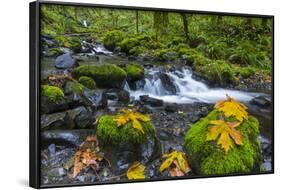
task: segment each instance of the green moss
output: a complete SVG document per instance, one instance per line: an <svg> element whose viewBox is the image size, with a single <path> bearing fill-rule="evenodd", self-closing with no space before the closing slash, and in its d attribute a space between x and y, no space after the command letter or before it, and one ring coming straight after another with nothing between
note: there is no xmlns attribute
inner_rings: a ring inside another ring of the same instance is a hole
<svg viewBox="0 0 281 190"><path fill-rule="evenodd" d="M124 39L119 43L119 45L121 49L121 51L125 52L125 53L129 54L130 50L131 50L135 47L141 45L139 40L137 38L133 37L129 37Z"/></svg>
<svg viewBox="0 0 281 190"><path fill-rule="evenodd" d="M127 64L124 70L126 71L128 79L132 81L138 80L143 78L144 74L144 67L140 65L134 64Z"/></svg>
<svg viewBox="0 0 281 190"><path fill-rule="evenodd" d="M248 78L252 75L255 74L255 70L253 68L249 67L239 67L238 72L243 78Z"/></svg>
<svg viewBox="0 0 281 190"><path fill-rule="evenodd" d="M141 122L142 125L144 130L144 134L139 131L131 126L131 122L130 122L123 126L119 127L117 125L116 121L114 120L115 116L106 115L102 115L98 120L97 132L97 136L102 140L102 142L110 144L118 144L123 141L124 142L135 144L145 143L148 139L149 136L151 136L155 135L155 128L152 124L151 122Z"/></svg>
<svg viewBox="0 0 281 190"><path fill-rule="evenodd" d="M74 52L76 53L80 51L81 49L81 43L80 38L76 37L67 37L60 35L59 35L54 38L58 45L58 46L63 47L69 48L70 49Z"/></svg>
<svg viewBox="0 0 281 190"><path fill-rule="evenodd" d="M177 54L173 49L167 48L163 48L165 49L157 49L152 53L152 57L156 60L163 61L168 61L175 60L177 58Z"/></svg>
<svg viewBox="0 0 281 190"><path fill-rule="evenodd" d="M65 88L65 94L79 94L84 93L82 92L86 89L85 88L83 85L76 81L68 81L65 85L64 90Z"/></svg>
<svg viewBox="0 0 281 190"><path fill-rule="evenodd" d="M58 56L62 54L63 54L63 50L60 48L51 48L47 51L49 51L50 56Z"/></svg>
<svg viewBox="0 0 281 190"><path fill-rule="evenodd" d="M122 88L122 86L127 76L126 72L124 70L117 66L112 64L103 64L105 65L93 66L85 66L87 65L80 66L76 68L72 71L72 74L76 77L87 76L93 78L98 86L100 87L111 88Z"/></svg>
<svg viewBox="0 0 281 190"><path fill-rule="evenodd" d="M86 87L90 89L95 89L96 88L96 84L94 80L92 78L85 76L81 76L83 77L80 77L78 81L80 82L78 83L80 83Z"/></svg>
<svg viewBox="0 0 281 190"><path fill-rule="evenodd" d="M224 151L217 143L216 141L206 141L206 137L208 129L208 124L210 120L214 120L219 119L219 114L215 109L207 116L196 123L195 123L187 133L185 137L185 143L184 145L187 152L189 160L194 171L199 174L205 175L228 174L250 172L258 172L260 167L261 160L260 149L260 145L258 140L259 130L259 124L256 118L250 116L248 120L243 122L237 129L241 132L243 139L243 145L238 145L234 144L232 148L226 154Z"/></svg>
<svg viewBox="0 0 281 190"><path fill-rule="evenodd" d="M124 33L123 32L118 30L113 30L115 31L110 31L105 33L105 36L103 40L103 43L106 48L112 51L116 48L117 44L118 44L122 41L124 37Z"/></svg>
<svg viewBox="0 0 281 190"><path fill-rule="evenodd" d="M207 64L201 65L195 65L195 70L196 74L197 74L208 80L210 82L216 84L220 84L220 85L232 83L232 84L236 84L237 82L237 78L235 77L235 73L233 68L227 62L220 60L215 60L217 61L212 61Z"/></svg>
<svg viewBox="0 0 281 190"><path fill-rule="evenodd" d="M41 85L41 95L46 97L52 102L59 101L57 100L62 100L64 99L64 95L63 91L59 88L55 86L43 85Z"/></svg>

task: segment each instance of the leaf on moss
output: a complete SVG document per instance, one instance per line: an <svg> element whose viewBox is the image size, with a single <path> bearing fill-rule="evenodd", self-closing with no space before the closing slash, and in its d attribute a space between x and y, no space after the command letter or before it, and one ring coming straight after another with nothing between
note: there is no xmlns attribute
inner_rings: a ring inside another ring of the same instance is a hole
<svg viewBox="0 0 281 190"><path fill-rule="evenodd" d="M246 121L248 118L248 116L247 107L243 104L239 102L227 95L226 94L227 98L226 100L218 101L215 106L215 108L219 111L223 112L226 117L231 117L231 116L235 117L238 121L242 122L245 118Z"/></svg>
<svg viewBox="0 0 281 190"><path fill-rule="evenodd" d="M135 162L128 168L127 173L128 180L129 179L145 179L145 173L144 175L145 168L146 167L139 162Z"/></svg>
<svg viewBox="0 0 281 190"><path fill-rule="evenodd" d="M187 160L186 155L185 153L178 151L173 151L172 153L162 155L164 156L162 157L167 159L161 164L159 171L162 172L167 169L169 170L170 176L182 176L187 173L191 171L190 167Z"/></svg>
<svg viewBox="0 0 281 190"><path fill-rule="evenodd" d="M142 128L141 121L146 122L150 121L150 118L147 116L143 114L136 112L133 111L129 109L122 109L124 110L120 110L124 113L119 115L115 118L115 122L116 121L118 126L122 126L131 121L132 123L132 127L144 133L143 126Z"/></svg>
<svg viewBox="0 0 281 190"><path fill-rule="evenodd" d="M231 147L233 147L232 138L236 144L241 145L243 144L242 140L242 136L240 132L238 130L234 129L241 124L238 122L226 122L222 120L212 120L214 121L210 121L209 124L213 125L208 128L208 131L206 140L209 141L218 139L217 143L223 148L225 152L228 152Z"/></svg>

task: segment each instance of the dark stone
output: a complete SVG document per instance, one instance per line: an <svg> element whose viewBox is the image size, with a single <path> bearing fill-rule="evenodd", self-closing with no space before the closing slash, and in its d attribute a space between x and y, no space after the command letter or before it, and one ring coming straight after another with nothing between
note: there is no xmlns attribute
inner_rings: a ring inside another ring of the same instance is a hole
<svg viewBox="0 0 281 190"><path fill-rule="evenodd" d="M141 101L145 104L147 104L153 107L159 107L163 106L163 100L158 99L150 97L147 95L143 95L141 96L140 97L140 101Z"/></svg>
<svg viewBox="0 0 281 190"><path fill-rule="evenodd" d="M83 97L83 101L85 101L85 104L96 109L101 108L105 108L107 105L107 98L105 93L101 90L85 90L82 95Z"/></svg>
<svg viewBox="0 0 281 190"><path fill-rule="evenodd" d="M261 95L261 96L256 97L251 100L250 103L254 105L256 105L262 108L266 108L271 106L271 99L270 97Z"/></svg>
<svg viewBox="0 0 281 190"><path fill-rule="evenodd" d="M131 55L129 56L128 57L129 62L130 61L134 61L138 59L134 56L132 55Z"/></svg>
<svg viewBox="0 0 281 190"><path fill-rule="evenodd" d="M161 81L163 86L169 94L176 94L177 90L176 91L176 87L169 76L165 73L161 73L160 72L159 77Z"/></svg>
<svg viewBox="0 0 281 190"><path fill-rule="evenodd" d="M67 129L82 128L86 128L92 125L95 121L95 119L91 112L88 111L85 107L81 106L74 109L63 112L54 113L50 114L45 114L41 116L41 128L42 130L59 129Z"/></svg>
<svg viewBox="0 0 281 190"><path fill-rule="evenodd" d="M105 92L105 93L107 97L107 99L121 102L122 103L128 103L130 100L129 92L125 91L127 90L114 89L110 89Z"/></svg>
<svg viewBox="0 0 281 190"><path fill-rule="evenodd" d="M54 102L50 101L47 97L43 96L42 96L40 100L40 112L41 114L45 114L57 112L62 111L69 109L69 103L70 103L69 101L65 99L66 100L62 100Z"/></svg>
<svg viewBox="0 0 281 190"><path fill-rule="evenodd" d="M167 104L165 107L165 111L173 113L178 111L178 105L174 103L172 104Z"/></svg>
<svg viewBox="0 0 281 190"><path fill-rule="evenodd" d="M78 66L79 66L75 59L68 53L61 55L56 58L55 63L55 67L59 69L72 69Z"/></svg>

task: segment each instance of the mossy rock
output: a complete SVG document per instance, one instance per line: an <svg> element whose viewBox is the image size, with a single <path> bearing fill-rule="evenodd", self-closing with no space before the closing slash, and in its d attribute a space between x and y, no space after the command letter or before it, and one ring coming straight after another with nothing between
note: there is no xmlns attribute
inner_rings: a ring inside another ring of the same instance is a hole
<svg viewBox="0 0 281 190"><path fill-rule="evenodd" d="M122 52L124 52L128 54L129 54L130 50L134 49L133 48L138 46L141 45L139 40L137 38L133 37L130 37L123 39L119 44L120 47Z"/></svg>
<svg viewBox="0 0 281 190"><path fill-rule="evenodd" d="M134 64L127 64L124 70L126 71L127 75L127 79L131 81L134 81L142 79L144 75L144 67L142 65Z"/></svg>
<svg viewBox="0 0 281 190"><path fill-rule="evenodd" d="M81 47L81 42L80 38L76 37L67 37L60 35L54 38L58 45L58 46L63 47L65 47L71 49L73 52L78 53L81 49L82 45Z"/></svg>
<svg viewBox="0 0 281 190"><path fill-rule="evenodd" d="M114 120L116 116L108 115L103 115L98 119L97 134L97 135L102 142L106 144L111 144L115 145L121 143L119 142L124 142L128 143L137 144L146 143L149 138L155 136L155 128L151 122L141 122L142 128L143 126L144 133L132 127L132 123L130 122L129 122L123 126L118 127L116 121Z"/></svg>
<svg viewBox="0 0 281 190"><path fill-rule="evenodd" d="M105 65L89 66L85 66L87 65L80 66L74 69L72 72L73 76L78 78L82 76L86 76L90 77L95 80L96 83L98 87L107 88L122 88L127 77L127 75L125 71L121 68L115 65L111 64L103 64Z"/></svg>
<svg viewBox="0 0 281 190"><path fill-rule="evenodd" d="M105 33L105 38L104 36L103 42L104 46L111 51L112 51L116 48L117 44L119 44L123 39L125 34L124 33L124 32L117 30L113 30L115 31L110 31Z"/></svg>
<svg viewBox="0 0 281 190"><path fill-rule="evenodd" d="M85 88L85 86L76 81L70 81L66 82L66 83L64 87L65 94L80 94L84 92Z"/></svg>
<svg viewBox="0 0 281 190"><path fill-rule="evenodd" d="M235 84L237 83L237 79L235 76L234 68L229 64L226 62L222 60L215 60L217 61L212 61L207 63L207 64L202 65L196 64L194 65L195 71L195 73L209 81L209 82L213 84L226 85L231 84Z"/></svg>
<svg viewBox="0 0 281 190"><path fill-rule="evenodd" d="M51 48L47 51L49 51L49 55L51 56L55 56L55 57L63 54L64 53L62 49L60 48Z"/></svg>
<svg viewBox="0 0 281 190"><path fill-rule="evenodd" d="M80 77L78 81L80 82L78 83L80 83L86 87L90 89L95 89L96 88L96 84L94 80L92 78L85 76L81 76L83 77Z"/></svg>
<svg viewBox="0 0 281 190"><path fill-rule="evenodd" d="M156 60L161 61L170 61L175 60L178 56L176 52L172 49L166 48L162 49L158 49L156 50L152 53L152 57Z"/></svg>
<svg viewBox="0 0 281 190"><path fill-rule="evenodd" d="M187 152L189 160L193 170L196 174L203 175L216 175L231 174L240 173L259 172L261 163L261 153L260 144L258 140L259 130L259 123L257 119L251 116L239 126L236 129L241 132L242 136L243 145L238 145L234 144L232 148L226 153L224 151L216 141L206 141L206 137L208 130L208 124L210 120L215 120L219 119L220 113L215 110L210 112L206 117L194 124L186 134L184 146Z"/></svg>
<svg viewBox="0 0 281 190"><path fill-rule="evenodd" d="M65 99L64 98L64 94L63 90L58 87L54 86L46 85L41 85L41 95L47 97L50 102L55 102L61 100Z"/></svg>

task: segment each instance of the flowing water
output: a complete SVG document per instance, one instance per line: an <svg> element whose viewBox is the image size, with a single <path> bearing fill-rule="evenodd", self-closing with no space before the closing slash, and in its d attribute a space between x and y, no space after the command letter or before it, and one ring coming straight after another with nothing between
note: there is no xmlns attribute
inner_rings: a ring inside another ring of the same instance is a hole
<svg viewBox="0 0 281 190"><path fill-rule="evenodd" d="M185 68L173 71L166 71L165 73L169 78L176 90L176 93L172 93L168 91L159 76L161 71L155 68L145 70L146 76L144 80L145 84L141 88L136 90L132 90L127 82L125 86L125 90L129 91L131 96L137 100L142 95L148 95L154 98L161 99L166 102L175 103L192 103L196 102L213 103L219 100L225 99L226 95L233 97L238 100L243 102L247 102L256 96L261 95L261 93L247 92L240 91L236 90L232 90L220 88L211 88L202 82L196 80L192 77L192 73L189 69Z"/></svg>

